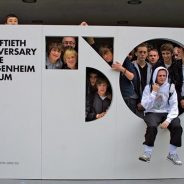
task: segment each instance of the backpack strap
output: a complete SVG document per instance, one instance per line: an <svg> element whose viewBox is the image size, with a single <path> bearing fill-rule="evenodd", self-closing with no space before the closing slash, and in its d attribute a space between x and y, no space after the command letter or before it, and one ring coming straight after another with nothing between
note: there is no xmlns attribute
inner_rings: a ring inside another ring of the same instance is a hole
<svg viewBox="0 0 184 184"><path fill-rule="evenodd" d="M169 90L168 105L169 103L170 97L173 95L175 87L174 83L170 83Z"/></svg>

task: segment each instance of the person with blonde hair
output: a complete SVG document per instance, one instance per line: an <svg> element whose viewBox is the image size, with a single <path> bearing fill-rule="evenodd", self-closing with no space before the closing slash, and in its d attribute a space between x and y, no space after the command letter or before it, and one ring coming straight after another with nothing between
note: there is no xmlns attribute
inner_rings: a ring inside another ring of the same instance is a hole
<svg viewBox="0 0 184 184"><path fill-rule="evenodd" d="M64 53L63 58L65 65L65 67L63 68L68 69L76 69L78 68L77 63L78 55L75 49L73 48L70 48L66 49Z"/></svg>

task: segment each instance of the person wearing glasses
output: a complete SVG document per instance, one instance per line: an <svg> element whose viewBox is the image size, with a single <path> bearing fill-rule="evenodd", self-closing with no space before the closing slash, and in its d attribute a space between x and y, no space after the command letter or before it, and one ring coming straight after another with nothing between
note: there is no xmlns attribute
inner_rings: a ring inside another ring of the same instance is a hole
<svg viewBox="0 0 184 184"><path fill-rule="evenodd" d="M68 48L74 48L75 50L76 46L76 38L71 36L67 36L63 37L62 41L62 45L64 49L64 50Z"/></svg>

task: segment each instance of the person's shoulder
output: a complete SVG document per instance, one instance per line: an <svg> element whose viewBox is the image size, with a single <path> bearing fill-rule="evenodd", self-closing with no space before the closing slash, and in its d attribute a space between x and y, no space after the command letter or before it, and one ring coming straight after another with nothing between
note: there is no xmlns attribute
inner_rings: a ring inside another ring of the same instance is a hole
<svg viewBox="0 0 184 184"><path fill-rule="evenodd" d="M165 66L162 60L158 60L157 63L154 64L152 68L153 71L157 68L161 66L165 67Z"/></svg>
<svg viewBox="0 0 184 184"><path fill-rule="evenodd" d="M152 68L152 65L148 62L145 63L147 64L148 68Z"/></svg>
<svg viewBox="0 0 184 184"><path fill-rule="evenodd" d="M123 63L123 67L126 67L128 69L133 69L135 67L133 63L132 64L132 60L131 62L128 58L126 58Z"/></svg>

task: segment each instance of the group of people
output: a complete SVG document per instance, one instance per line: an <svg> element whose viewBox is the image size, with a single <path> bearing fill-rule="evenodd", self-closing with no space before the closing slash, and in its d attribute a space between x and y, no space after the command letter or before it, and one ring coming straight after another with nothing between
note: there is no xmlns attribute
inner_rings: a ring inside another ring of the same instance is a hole
<svg viewBox="0 0 184 184"><path fill-rule="evenodd" d="M46 69L77 69L78 67L78 55L76 49L76 39L77 38L73 37L66 36L59 40L54 40L48 43L47 47L46 62ZM18 25L19 23L19 18L14 14L10 14L5 17L4 24L11 25Z"/></svg>
<svg viewBox="0 0 184 184"><path fill-rule="evenodd" d="M143 118L147 126L145 135L144 148L144 154L138 158L142 161L148 162L150 161L157 133L157 129L159 125L163 130L167 128L170 132L170 138L169 153L167 158L177 165L181 165L182 163L178 156L176 149L177 147L181 147L182 133L183 130L180 123L179 114L183 113L184 109L184 48L179 46L177 48L177 55L174 55L174 49L172 43L167 43L161 44L160 51L146 43L142 43L135 48L134 52L136 59L132 61L131 58L127 57L122 65L118 62L112 64L112 69L121 72L120 79L120 86L122 95L127 105L134 113Z"/></svg>
<svg viewBox="0 0 184 184"><path fill-rule="evenodd" d="M96 70L91 68L88 68L87 71L86 90L86 121L90 121L98 119L103 117L106 113L111 103L112 97L112 90L108 80L107 79L103 74Z"/></svg>
<svg viewBox="0 0 184 184"><path fill-rule="evenodd" d="M53 39L47 43L47 48L46 65L46 69L69 69L74 70L78 68L78 54L76 48L76 39L77 38L68 36L55 40Z"/></svg>
<svg viewBox="0 0 184 184"><path fill-rule="evenodd" d="M120 89L125 102L132 112L143 118L147 126L145 135L144 148L144 153L138 159L145 162L149 162L151 158L157 133L158 126L164 129L168 129L170 132L170 141L168 154L167 158L175 164L178 165L182 165L182 162L179 158L177 152L177 147L181 147L182 141L182 134L183 130L178 115L184 112L184 48L180 46L174 48L171 42L162 44L159 50L150 46L146 43L142 43L135 48L127 57L122 64L118 62L113 63L113 51L111 47L104 45L97 49L93 38L88 38L88 42L102 57L112 68L112 70L120 72ZM89 121L101 118L105 115L111 103L112 93L112 88L109 93L110 86L106 77L94 70L87 71L86 96L86 121ZM47 46L46 69L77 69L78 67L77 61L78 59L76 48L76 37L63 37L62 40L49 42ZM6 17L5 24L10 24L14 25L18 24L18 16L11 14ZM88 25L84 21L81 25Z"/></svg>

